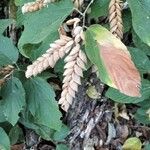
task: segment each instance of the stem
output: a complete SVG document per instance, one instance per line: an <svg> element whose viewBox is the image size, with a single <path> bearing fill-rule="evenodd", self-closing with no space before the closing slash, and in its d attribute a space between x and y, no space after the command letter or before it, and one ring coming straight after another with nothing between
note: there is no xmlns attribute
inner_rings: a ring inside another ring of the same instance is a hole
<svg viewBox="0 0 150 150"><path fill-rule="evenodd" d="M88 5L83 13L83 27L85 27L85 20L86 14L89 8L92 4L94 1L95 0L91 0L91 1Z"/></svg>
<svg viewBox="0 0 150 150"><path fill-rule="evenodd" d="M78 12L83 18L83 23L82 27L84 28L88 28L85 26L85 20L86 14L89 8L92 4L94 1L95 0L91 0L91 1L88 5L83 13L79 10L76 8L73 9Z"/></svg>

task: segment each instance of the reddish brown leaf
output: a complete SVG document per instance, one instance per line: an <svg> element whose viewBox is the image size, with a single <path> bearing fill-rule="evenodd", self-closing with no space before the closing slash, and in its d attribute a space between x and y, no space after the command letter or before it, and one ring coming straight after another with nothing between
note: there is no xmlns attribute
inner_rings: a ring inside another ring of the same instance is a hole
<svg viewBox="0 0 150 150"><path fill-rule="evenodd" d="M139 73L131 59L131 57L128 51L126 50L117 48L110 44L102 44L104 45L99 45L100 51L100 56L102 59L108 73L114 84L119 91L129 96L135 97L139 97L141 96L140 91L141 82L141 78Z"/></svg>

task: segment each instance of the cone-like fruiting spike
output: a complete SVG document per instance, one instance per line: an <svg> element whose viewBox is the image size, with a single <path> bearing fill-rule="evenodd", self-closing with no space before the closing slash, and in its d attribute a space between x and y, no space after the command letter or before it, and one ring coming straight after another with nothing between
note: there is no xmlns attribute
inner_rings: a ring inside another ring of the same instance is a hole
<svg viewBox="0 0 150 150"><path fill-rule="evenodd" d="M60 58L64 57L65 54L69 52L72 47L74 43L74 41L70 38L66 36L60 36L62 37L54 42L55 43L50 44L50 48L47 50L45 54L44 54L40 57L31 65L30 65L27 67L26 76L28 78L32 76L35 76L43 71L49 67L53 68L56 63Z"/></svg>
<svg viewBox="0 0 150 150"><path fill-rule="evenodd" d="M111 0L109 6L109 19L110 29L111 33L115 35L117 38L122 39L123 37L123 24L121 10L122 12L122 5L121 0Z"/></svg>

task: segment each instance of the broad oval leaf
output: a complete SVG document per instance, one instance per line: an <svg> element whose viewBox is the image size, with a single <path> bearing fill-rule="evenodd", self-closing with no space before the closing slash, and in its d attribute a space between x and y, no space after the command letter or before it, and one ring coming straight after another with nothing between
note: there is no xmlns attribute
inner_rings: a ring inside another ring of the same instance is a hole
<svg viewBox="0 0 150 150"><path fill-rule="evenodd" d="M19 116L18 115L23 108L24 105L25 107L25 92L23 87L19 79L18 79L14 77L11 78L13 79L8 80L5 84L0 91L0 95L2 98L1 102L0 103L0 113L4 116L5 120L6 121L10 122L13 125L15 125L19 118Z"/></svg>
<svg viewBox="0 0 150 150"><path fill-rule="evenodd" d="M88 56L92 63L93 63L98 67L99 75L100 73L100 78L103 82L112 87L117 89L121 92L129 96L136 97L142 96L140 94L140 92L141 78L139 73L131 59L130 53L128 51L126 46L106 29L103 27L99 25L93 25L87 29L85 38L86 40L86 52Z"/></svg>
<svg viewBox="0 0 150 150"><path fill-rule="evenodd" d="M117 102L122 103L137 103L145 100L149 98L150 96L150 82L147 80L142 80L141 93L141 97L130 97L121 93L117 90L113 88L109 88L107 92L106 91L106 96L111 99Z"/></svg>
<svg viewBox="0 0 150 150"><path fill-rule="evenodd" d="M2 34L8 26L12 23L13 23L13 20L11 19L1 19L0 22L0 34Z"/></svg>
<svg viewBox="0 0 150 150"><path fill-rule="evenodd" d="M57 103L55 99L55 94L53 90L49 84L44 80L41 78L37 77L29 80L25 83L25 87L27 99L27 110L29 110L34 117L36 122L39 124L44 125L52 129L59 130L61 127L61 122L60 120L61 114L58 107Z"/></svg>
<svg viewBox="0 0 150 150"><path fill-rule="evenodd" d="M3 36L2 34L8 26L12 23L13 23L13 20L11 19L1 19L0 22L0 66L11 64L15 63L17 61L18 57L18 52L17 48L16 48L11 40L11 39L8 38Z"/></svg>
<svg viewBox="0 0 150 150"><path fill-rule="evenodd" d="M142 39L142 41L150 46L150 33L149 35L150 31L150 1L148 0L127 0L132 13L132 21L133 27L138 36ZM140 16L139 14L140 11Z"/></svg>
<svg viewBox="0 0 150 150"><path fill-rule="evenodd" d="M91 7L91 13L89 14L91 18L92 17L97 18L103 16L107 16L108 12L108 8L110 0L95 0Z"/></svg>
<svg viewBox="0 0 150 150"><path fill-rule="evenodd" d="M10 150L10 142L9 138L4 130L0 127L0 150Z"/></svg>
<svg viewBox="0 0 150 150"><path fill-rule="evenodd" d="M58 2L49 4L48 7L43 8L40 10L36 12L30 13L25 14L24 19L24 27L25 29L19 41L19 44L18 44L20 51L24 56L28 57L30 48L28 48L28 44L37 44L43 41L47 36L56 31L57 31L61 24L65 19L71 12L73 10L73 6L71 1L69 0L65 0Z"/></svg>
<svg viewBox="0 0 150 150"><path fill-rule="evenodd" d="M16 47L14 46L12 41L10 41L12 40L6 37L0 36L0 66L11 64L13 64L17 61L18 57L18 51Z"/></svg>
<svg viewBox="0 0 150 150"><path fill-rule="evenodd" d="M144 51L143 53L143 49L134 48L132 47L128 47L129 50L133 60L136 65L139 71L140 69L140 72L145 73L146 73L150 72L150 61L146 54L145 53Z"/></svg>

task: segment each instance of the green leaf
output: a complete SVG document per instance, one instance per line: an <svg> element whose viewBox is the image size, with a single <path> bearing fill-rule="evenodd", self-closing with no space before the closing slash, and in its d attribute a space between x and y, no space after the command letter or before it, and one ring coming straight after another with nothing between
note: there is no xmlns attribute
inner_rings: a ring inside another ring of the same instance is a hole
<svg viewBox="0 0 150 150"><path fill-rule="evenodd" d="M0 20L0 66L11 64L15 63L17 61L18 57L18 52L17 48L16 48L11 40L11 39L8 38L3 36L2 34L5 30L13 21L12 19L4 19Z"/></svg>
<svg viewBox="0 0 150 150"><path fill-rule="evenodd" d="M146 144L144 148L144 150L150 150L150 144Z"/></svg>
<svg viewBox="0 0 150 150"><path fill-rule="evenodd" d="M132 13L132 21L133 27L138 36L140 37L142 41L150 46L150 33L149 35L150 31L150 1L148 0L135 0L137 1L133 0L127 0Z"/></svg>
<svg viewBox="0 0 150 150"><path fill-rule="evenodd" d="M150 81L146 80L144 80L142 81L141 94L142 96L138 98L136 97L130 97L125 95L121 93L117 90L113 88L109 88L107 92L106 91L106 96L111 99L117 102L122 103L137 103L147 99L150 97L150 88L149 84L150 86Z"/></svg>
<svg viewBox="0 0 150 150"><path fill-rule="evenodd" d="M0 22L0 34L2 34L8 26L12 23L13 23L13 20L11 19L1 19Z"/></svg>
<svg viewBox="0 0 150 150"><path fill-rule="evenodd" d="M140 50L144 52L149 56L150 56L150 47L148 45L143 42L142 41L135 32L133 29L132 33L133 41L136 47L140 49Z"/></svg>
<svg viewBox="0 0 150 150"><path fill-rule="evenodd" d="M147 113L148 109L146 109L142 107L138 109L134 116L137 121L138 122L143 124L148 125L150 124L150 119L148 114Z"/></svg>
<svg viewBox="0 0 150 150"><path fill-rule="evenodd" d="M20 51L23 55L27 56L25 45L30 43L35 44L37 44L41 42L48 36L52 33L57 31L61 24L65 19L71 12L73 9L72 1L64 0L59 2L49 4L48 7L43 8L40 10L33 13L29 13L25 14L24 27L25 29L19 41L19 47Z"/></svg>
<svg viewBox="0 0 150 150"><path fill-rule="evenodd" d="M24 125L24 126L33 130L44 139L49 141L52 140L52 137L55 131L46 126L42 125L39 123L35 122L35 120L33 116L32 116L30 112L25 110L25 111L22 112L22 115L19 121L22 122L20 123Z"/></svg>
<svg viewBox="0 0 150 150"><path fill-rule="evenodd" d="M8 80L6 84L5 82L5 85L1 88L0 95L2 98L1 102L0 103L0 112L5 118L5 120L9 122L13 125L15 125L19 118L19 116L18 115L23 108L24 105L25 107L25 94L24 89L19 79L18 79L14 77L11 78L13 79Z"/></svg>
<svg viewBox="0 0 150 150"><path fill-rule="evenodd" d="M0 150L10 150L10 143L9 138L4 130L0 127Z"/></svg>
<svg viewBox="0 0 150 150"><path fill-rule="evenodd" d="M0 66L11 64L13 64L17 61L18 57L18 51L16 47L14 46L12 41L8 38L1 36L0 37Z"/></svg>
<svg viewBox="0 0 150 150"><path fill-rule="evenodd" d="M139 138L133 137L132 138L128 138L125 142L123 146L123 150L141 150L142 146L142 144Z"/></svg>
<svg viewBox="0 0 150 150"><path fill-rule="evenodd" d="M128 10L124 10L122 15L123 21L123 28L124 26L123 30L125 34L127 32L131 29L132 25L132 21L131 12L127 9Z"/></svg>
<svg viewBox="0 0 150 150"><path fill-rule="evenodd" d="M40 56L46 52L47 49L48 51L50 43L52 43L57 39L59 38L58 32L52 32L40 45L35 51L34 49L32 53L31 51L31 56L30 57L32 61L35 60Z"/></svg>
<svg viewBox="0 0 150 150"><path fill-rule="evenodd" d="M91 18L92 17L97 18L103 16L107 16L108 12L108 8L110 0L95 0L91 7L91 13L89 14Z"/></svg>
<svg viewBox="0 0 150 150"><path fill-rule="evenodd" d="M63 125L60 130L61 131L56 131L53 136L53 139L56 141L61 141L65 139L63 138L66 138L69 132L69 128L65 125L63 123Z"/></svg>
<svg viewBox="0 0 150 150"><path fill-rule="evenodd" d="M150 108L150 100L148 99L146 100L145 100L137 104L140 108L139 107L134 116L136 120L140 123L148 125L149 124L150 124L149 110Z"/></svg>
<svg viewBox="0 0 150 150"><path fill-rule="evenodd" d="M61 114L59 111L59 109L56 101L55 100L55 94L53 90L49 84L44 80L38 77L33 79L28 80L25 84L25 88L27 96L27 110L29 110L34 117L36 123L37 122L39 124L44 125L52 129L59 130L60 130L61 126L61 122L60 120Z"/></svg>
<svg viewBox="0 0 150 150"><path fill-rule="evenodd" d="M98 45L96 39L96 34L94 32L95 29L97 33L100 34L101 34L101 30L99 33L99 30L98 30L96 25L91 27L86 31L85 38L85 42L86 40L85 46L85 50L88 57L91 61L91 62L97 66L100 74L100 78L104 83L108 83L110 86L112 83L112 82L109 76L108 75L107 71L104 65L103 64L102 59L100 58Z"/></svg>
<svg viewBox="0 0 150 150"><path fill-rule="evenodd" d="M19 139L20 141L19 137L20 139L20 133L23 137L21 128L17 125L12 128L11 129L9 133L9 136L11 144L12 145L16 144L18 141Z"/></svg>
<svg viewBox="0 0 150 150"><path fill-rule="evenodd" d="M33 2L33 0L15 0L15 2L16 6L20 6L24 4L29 2Z"/></svg>
<svg viewBox="0 0 150 150"><path fill-rule="evenodd" d="M146 54L141 50L137 48L133 48L129 47L128 49L129 49L131 55L134 62L138 69L139 71L140 69L140 71L145 73L150 72L150 61Z"/></svg>
<svg viewBox="0 0 150 150"><path fill-rule="evenodd" d="M59 144L56 146L56 150L69 150L69 148L64 144Z"/></svg>

